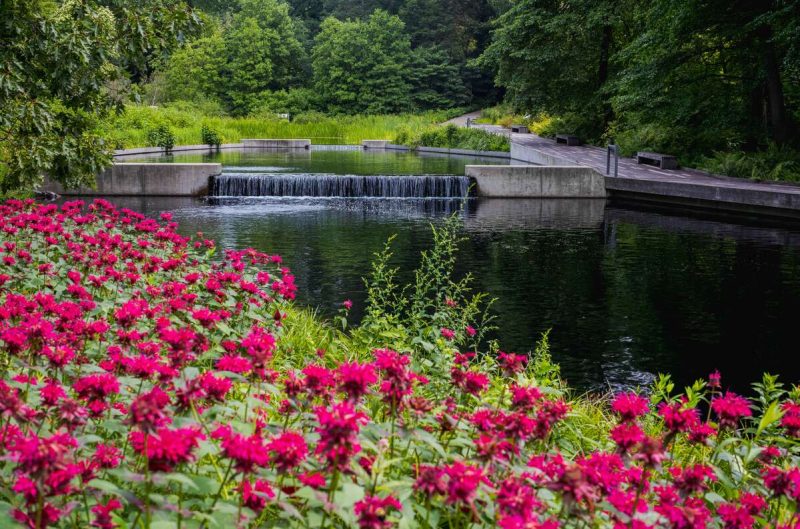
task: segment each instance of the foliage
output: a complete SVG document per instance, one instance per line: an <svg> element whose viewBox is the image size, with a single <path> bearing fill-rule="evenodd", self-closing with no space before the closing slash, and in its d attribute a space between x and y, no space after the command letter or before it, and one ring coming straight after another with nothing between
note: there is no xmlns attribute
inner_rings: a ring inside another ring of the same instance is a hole
<svg viewBox="0 0 800 529"><path fill-rule="evenodd" d="M800 494L797 441L800 431L800 392L767 375L753 387L752 400L725 390L718 372L676 394L669 376L660 377L647 395L628 392L605 398L575 396L561 380L545 334L531 358L501 351L492 343L481 353L480 329L468 279L452 277L458 238L454 219L435 230L434 246L423 255L414 282L403 290L395 282L389 247L375 260L366 323L352 330L346 325L351 303L343 302L341 331L294 307L295 279L277 257L250 250L217 251L213 241L179 236L168 212L157 221L99 200L86 208L80 201L51 206L13 200L1 205L0 330L1 480L0 512L4 527L145 527L363 527L565 527L576 524L600 528L792 527Z"/></svg>
<svg viewBox="0 0 800 529"><path fill-rule="evenodd" d="M365 20L352 20L342 21L330 17L322 23L321 30L315 40L312 63L315 88L327 109L333 112L348 113L393 113L411 110L410 90L411 86L407 78L407 72L411 59L410 41L399 18L384 11L377 11Z"/></svg>
<svg viewBox="0 0 800 529"><path fill-rule="evenodd" d="M452 148L487 151L502 151L509 152L510 144L507 136L491 133L477 128L463 128L452 125L432 127L416 133L411 133L407 131L401 131L395 138L395 143L416 147L421 146L443 148Z"/></svg>
<svg viewBox="0 0 800 529"><path fill-rule="evenodd" d="M0 192L18 189L31 191L38 187L46 174L68 187L92 186L95 174L111 163L110 146L100 131L100 124L118 105L117 93L128 78L147 69L148 58L166 52L178 38L196 26L195 14L181 1L151 0L134 4L114 1L84 1L72 0L61 2L8 0L0 4L0 98Z"/></svg>
<svg viewBox="0 0 800 529"><path fill-rule="evenodd" d="M696 164L714 152L757 153L752 159L767 160L772 157L766 152L771 144L797 149L800 141L798 130L798 26L800 3L795 0L755 2L744 0L581 1L565 3L519 0L510 4L494 22L493 38L479 62L497 69L497 82L506 89L511 113L552 116L553 121L544 131L573 133L596 145L614 141L627 153L647 149L676 155L685 164ZM779 175L792 176L785 170L754 166L761 179Z"/></svg>
<svg viewBox="0 0 800 529"><path fill-rule="evenodd" d="M418 131L451 118L461 113L461 109L446 111L380 116L344 116L330 117L315 112L293 115L291 123L277 118L274 110L250 117L232 117L220 115L219 108L207 102L195 106L181 101L156 108L140 105L128 105L123 113L104 124L103 134L110 138L116 149L148 146L147 132L162 125L174 130L176 146L196 144L202 133L203 124L217 131L226 142L234 143L244 138L310 138L314 143L337 144L356 144L365 139L393 139L399 129Z"/></svg>
<svg viewBox="0 0 800 529"><path fill-rule="evenodd" d="M305 75L303 68L305 52L297 37L297 29L289 14L288 5L278 0L239 0L230 24L224 30L191 42L175 53L169 61L165 70L166 97L170 100L194 100L198 98L221 101L230 112L239 115L245 115L255 110L266 95L275 90L290 88L300 83Z"/></svg>
<svg viewBox="0 0 800 529"><path fill-rule="evenodd" d="M201 139L202 143L211 147L215 147L219 148L223 141L222 137L216 130L212 128L207 125L203 124L201 127Z"/></svg>
<svg viewBox="0 0 800 529"><path fill-rule="evenodd" d="M0 5L0 100L0 192L18 189L33 191L41 184L45 173L68 186L76 186L93 183L94 174L110 162L110 152L98 131L98 121L112 109L114 103L102 87L119 75L113 63L117 58L114 19L108 10L94 6L84 6L75 2L67 2L55 7L51 3L11 0Z"/></svg>
<svg viewBox="0 0 800 529"><path fill-rule="evenodd" d="M701 161L700 167L712 173L762 180L768 180L800 182L800 154L796 151L784 148L780 148L773 145L768 150L758 153L732 152L716 152L713 156Z"/></svg>
<svg viewBox="0 0 800 529"><path fill-rule="evenodd" d="M166 152L171 152L175 144L175 134L167 125L160 125L155 128L151 129L147 133L147 140L148 146L154 146L161 147Z"/></svg>

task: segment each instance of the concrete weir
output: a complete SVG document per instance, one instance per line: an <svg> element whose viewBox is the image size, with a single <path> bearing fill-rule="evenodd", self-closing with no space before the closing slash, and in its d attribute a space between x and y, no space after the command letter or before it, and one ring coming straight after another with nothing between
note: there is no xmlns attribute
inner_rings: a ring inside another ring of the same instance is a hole
<svg viewBox="0 0 800 529"><path fill-rule="evenodd" d="M96 177L96 188L84 188L65 190L60 184L48 180L43 187L42 191L50 191L63 195L118 196L204 196L208 194L210 178L222 173L222 165L218 163L117 163Z"/></svg>
<svg viewBox="0 0 800 529"><path fill-rule="evenodd" d="M244 148L281 148L304 149L310 149L311 143L310 139L242 139L241 143Z"/></svg>
<svg viewBox="0 0 800 529"><path fill-rule="evenodd" d="M576 166L556 166L496 165L489 166L467 165L465 174L476 181L478 196L500 198L606 198L605 184L603 176L591 168Z"/></svg>
<svg viewBox="0 0 800 529"><path fill-rule="evenodd" d="M362 140L362 145L364 149L386 149L388 144L391 143L387 140Z"/></svg>

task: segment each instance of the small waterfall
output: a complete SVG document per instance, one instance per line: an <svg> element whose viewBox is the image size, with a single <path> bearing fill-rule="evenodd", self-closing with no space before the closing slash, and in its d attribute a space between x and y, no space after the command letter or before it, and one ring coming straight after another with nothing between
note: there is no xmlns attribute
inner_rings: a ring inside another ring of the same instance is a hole
<svg viewBox="0 0 800 529"><path fill-rule="evenodd" d="M440 175L403 176L304 174L268 174L224 173L213 178L212 196L220 196L323 197L374 197L397 198L460 198L469 196L470 178L462 176Z"/></svg>

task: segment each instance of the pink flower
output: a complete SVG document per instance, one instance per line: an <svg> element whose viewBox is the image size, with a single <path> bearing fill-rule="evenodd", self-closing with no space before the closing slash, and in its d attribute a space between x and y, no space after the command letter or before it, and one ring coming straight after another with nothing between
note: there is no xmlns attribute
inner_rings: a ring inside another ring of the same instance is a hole
<svg viewBox="0 0 800 529"><path fill-rule="evenodd" d="M387 519L392 510L398 510L402 509L402 505L394 497L390 496L382 499L378 497L367 495L364 499L356 503L353 510L358 517L358 524L361 529L388 529L393 525Z"/></svg>
<svg viewBox="0 0 800 529"><path fill-rule="evenodd" d="M161 428L151 435L138 431L130 432L129 437L130 443L134 450L147 458L148 465L151 471L171 472L176 466L193 460L193 451L198 445L200 440L206 437L196 429L187 427L175 429Z"/></svg>
<svg viewBox="0 0 800 529"><path fill-rule="evenodd" d="M95 516L95 517L90 526L100 529L113 529L117 527L117 525L112 518L112 512L122 508L122 504L116 498L112 498L105 503L99 503L90 509Z"/></svg>
<svg viewBox="0 0 800 529"><path fill-rule="evenodd" d="M465 328L465 330L466 334L470 337L474 337L477 333L476 329L473 327L469 325L468 324Z"/></svg>
<svg viewBox="0 0 800 529"><path fill-rule="evenodd" d="M667 403L662 403L659 408L659 412L663 418L665 427L672 433L686 432L699 423L699 414L697 408L686 408L684 402L680 401L669 404Z"/></svg>
<svg viewBox="0 0 800 529"><path fill-rule="evenodd" d="M362 397L367 394L369 386L377 382L377 377L374 364L370 363L360 363L355 362L340 364L335 375L339 391L345 393L350 400L357 401Z"/></svg>
<svg viewBox="0 0 800 529"><path fill-rule="evenodd" d="M499 352L498 357L501 369L507 376L511 376L522 371L528 360L525 356L512 353Z"/></svg>
<svg viewBox="0 0 800 529"><path fill-rule="evenodd" d="M611 405L612 411L618 415L623 422L632 421L648 413L649 409L649 404L648 400L634 393L621 393L616 396Z"/></svg>
<svg viewBox="0 0 800 529"><path fill-rule="evenodd" d="M753 415L748 400L731 392L726 392L724 396L715 397L711 402L711 407L718 417L720 427L723 428L727 427L736 428L740 419Z"/></svg>
<svg viewBox="0 0 800 529"><path fill-rule="evenodd" d="M275 497L275 493L269 483L264 480L257 480L252 485L249 480L244 480L242 484L242 496L244 505L255 512L260 513L266 506L267 500Z"/></svg>
<svg viewBox="0 0 800 529"><path fill-rule="evenodd" d="M713 389L717 390L721 388L721 375L719 371L715 369L708 377L708 386Z"/></svg>
<svg viewBox="0 0 800 529"><path fill-rule="evenodd" d="M352 307L353 306L353 302L350 300L348 299L344 301L343 300L342 304L345 310L349 311Z"/></svg>
<svg viewBox="0 0 800 529"><path fill-rule="evenodd" d="M271 454L271 458L276 467L282 472L286 472L300 465L305 459L308 453L308 448L305 439L302 434L290 431L286 431L278 435L269 442L266 447Z"/></svg>
<svg viewBox="0 0 800 529"><path fill-rule="evenodd" d="M451 330L446 328L441 328L440 332L443 338L447 340L453 340L455 337L455 332Z"/></svg>
<svg viewBox="0 0 800 529"><path fill-rule="evenodd" d="M459 503L464 506L468 506L472 504L477 496L478 490L481 485L491 486L491 482L485 476L482 469L476 466L465 464L461 461L457 461L444 467L444 472L448 479L447 484L447 503Z"/></svg>
<svg viewBox="0 0 800 529"><path fill-rule="evenodd" d="M254 471L256 467L266 467L269 461L269 455L261 437L257 434L246 436L236 433L232 433L223 438L221 445L222 451L224 456L234 461L234 468L238 471L244 473L250 473Z"/></svg>
<svg viewBox="0 0 800 529"><path fill-rule="evenodd" d="M791 401L787 401L781 404L781 410L784 411L780 421L782 427L786 429L788 435L795 438L800 437L800 405Z"/></svg>
<svg viewBox="0 0 800 529"><path fill-rule="evenodd" d="M319 425L316 430L321 437L314 452L325 460L327 466L342 471L346 470L349 465L351 458L361 450L361 446L358 440L358 435L361 425L367 423L367 416L355 410L350 402L342 402L331 406L330 408L318 407L315 411Z"/></svg>
<svg viewBox="0 0 800 529"><path fill-rule="evenodd" d="M611 430L610 435L611 438L619 448L621 452L628 452L644 440L645 434L637 424L633 422L625 422L616 426Z"/></svg>

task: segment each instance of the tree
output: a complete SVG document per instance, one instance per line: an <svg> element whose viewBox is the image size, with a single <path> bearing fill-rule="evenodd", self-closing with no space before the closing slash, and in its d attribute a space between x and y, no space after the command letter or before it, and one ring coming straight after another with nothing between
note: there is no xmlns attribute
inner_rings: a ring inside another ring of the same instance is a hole
<svg viewBox="0 0 800 529"><path fill-rule="evenodd" d="M193 41L173 54L164 73L167 99L192 101L199 100L210 100L221 101L221 94L225 88L225 83L222 76L227 60L224 41L220 33Z"/></svg>
<svg viewBox="0 0 800 529"><path fill-rule="evenodd" d="M626 43L618 30L628 2L613 0L579 0L567 3L550 0L518 0L495 21L493 39L481 59L482 64L493 66L497 72L496 82L507 90L508 99L517 107L531 111L545 111L561 113L578 113L584 117L581 133L585 136L597 138L601 135L611 118L607 83L612 75L610 59L614 51Z"/></svg>
<svg viewBox="0 0 800 529"><path fill-rule="evenodd" d="M289 16L289 5L280 0L240 0L229 24L216 33L191 42L173 54L165 69L166 91L169 99L212 99L220 102L233 114L242 115L254 111L269 92L300 86L308 76L306 71L307 57L304 49L297 37L298 29L294 20Z"/></svg>
<svg viewBox="0 0 800 529"><path fill-rule="evenodd" d="M418 109L440 109L460 106L466 104L470 97L469 91L462 81L460 69L457 62L444 50L437 46L417 47L413 52L412 61L409 67L409 78L412 84L412 92L411 96L414 107Z"/></svg>
<svg viewBox="0 0 800 529"><path fill-rule="evenodd" d="M157 0L129 4L113 1L68 0L61 2L42 0L4 0L0 5L0 191L7 192L18 189L30 191L38 188L46 174L68 187L93 184L95 174L111 163L111 148L99 131L99 122L120 105L113 87L127 75L126 67L140 72L148 57L168 49L194 21L191 11L184 2Z"/></svg>
<svg viewBox="0 0 800 529"><path fill-rule="evenodd" d="M613 101L620 120L618 128L624 131L641 129L645 123L680 132L685 139L675 147L699 154L707 154L714 149L746 148L754 149L768 142L786 144L797 138L797 127L786 97L786 76L791 74L791 49L798 36L790 37L800 15L800 1L725 0L675 1L657 0L640 9L640 23L645 29L618 56L623 67L616 82Z"/></svg>
<svg viewBox="0 0 800 529"><path fill-rule="evenodd" d="M320 97L331 111L347 113L387 113L408 111L411 107L410 91L411 85L408 79L408 69L411 59L410 39L404 30L404 24L398 17L378 9L366 20L353 20L343 21L333 18L326 19L321 26L321 32L316 38L312 55L313 59L314 84Z"/></svg>
<svg viewBox="0 0 800 529"><path fill-rule="evenodd" d="M111 110L113 104L105 85L120 75L113 62L117 59L115 19L108 9L75 2L66 2L57 6L45 1L7 0L0 4L0 133L0 191L34 190L41 184L45 173L69 186L91 183L95 174L110 162L110 153L103 139L97 131L98 120Z"/></svg>

